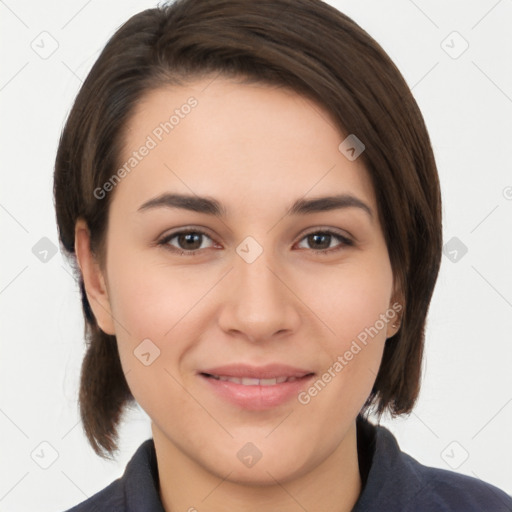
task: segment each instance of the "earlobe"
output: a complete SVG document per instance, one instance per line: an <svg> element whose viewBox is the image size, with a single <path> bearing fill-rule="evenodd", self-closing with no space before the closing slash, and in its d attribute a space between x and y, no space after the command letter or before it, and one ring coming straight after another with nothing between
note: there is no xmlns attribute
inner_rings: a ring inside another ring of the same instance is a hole
<svg viewBox="0 0 512 512"><path fill-rule="evenodd" d="M388 324L387 329L386 338L389 338L395 335L399 330L401 326L401 315L402 314L398 313L394 320L391 320Z"/></svg>
<svg viewBox="0 0 512 512"><path fill-rule="evenodd" d="M88 300L97 322L102 331L110 335L115 335L114 323L112 315L109 297L104 277L99 264L96 259L90 248L90 232L84 219L78 219L75 225L75 252L78 264L81 271Z"/></svg>
<svg viewBox="0 0 512 512"><path fill-rule="evenodd" d="M401 285L395 280L393 292L389 305L389 311L393 311L395 313L393 317L388 321L387 327L386 338L390 338L397 334L401 326L404 310L405 299L404 298Z"/></svg>
<svg viewBox="0 0 512 512"><path fill-rule="evenodd" d="M401 326L402 318L403 307L403 303L399 301L392 301L390 305L389 311L394 311L395 315L388 321L386 331L386 339L390 338L397 334Z"/></svg>

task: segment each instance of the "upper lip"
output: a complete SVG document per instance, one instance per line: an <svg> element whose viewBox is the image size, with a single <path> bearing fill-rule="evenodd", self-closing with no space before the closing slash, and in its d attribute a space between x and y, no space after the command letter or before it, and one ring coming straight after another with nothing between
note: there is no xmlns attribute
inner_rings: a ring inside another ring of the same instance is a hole
<svg viewBox="0 0 512 512"><path fill-rule="evenodd" d="M199 372L200 373L218 376L222 376L242 378L247 377L245 378L267 379L281 377L293 377L300 378L310 374L315 373L308 370L287 365L281 364L269 364L262 366L255 366L244 364L232 364L206 369Z"/></svg>

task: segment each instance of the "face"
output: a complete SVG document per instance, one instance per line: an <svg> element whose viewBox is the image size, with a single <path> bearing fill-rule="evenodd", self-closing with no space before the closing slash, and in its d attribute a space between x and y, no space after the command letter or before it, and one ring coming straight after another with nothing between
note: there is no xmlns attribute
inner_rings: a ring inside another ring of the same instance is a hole
<svg viewBox="0 0 512 512"><path fill-rule="evenodd" d="M371 390L379 368L386 338L395 333L392 326L396 311L392 271L370 179L360 157L351 161L337 148L345 138L322 107L289 90L262 85L244 85L228 79L209 79L184 86L162 89L146 94L129 122L121 161L130 169L115 186L102 189L111 194L105 269L88 266L84 225L77 224L77 247L89 299L101 329L117 337L122 366L134 397L151 418L154 438L220 478L249 482L268 482L269 474L281 481L306 473L323 462L340 447ZM164 124L178 108L171 128Z"/></svg>

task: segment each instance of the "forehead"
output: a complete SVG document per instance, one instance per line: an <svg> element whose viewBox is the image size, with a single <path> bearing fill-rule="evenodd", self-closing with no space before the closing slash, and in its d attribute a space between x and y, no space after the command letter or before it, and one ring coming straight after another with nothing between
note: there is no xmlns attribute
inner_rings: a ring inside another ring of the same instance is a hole
<svg viewBox="0 0 512 512"><path fill-rule="evenodd" d="M228 208L231 203L262 207L292 201L302 196L350 192L374 204L374 195L369 175L361 159L348 160L338 147L347 136L337 128L334 120L323 106L289 89L265 84L243 84L233 80L218 77L199 80L184 86L168 86L151 91L141 98L126 126L120 162L127 172L116 188L115 195L132 204L130 212L143 199L164 191L176 191L218 197Z"/></svg>

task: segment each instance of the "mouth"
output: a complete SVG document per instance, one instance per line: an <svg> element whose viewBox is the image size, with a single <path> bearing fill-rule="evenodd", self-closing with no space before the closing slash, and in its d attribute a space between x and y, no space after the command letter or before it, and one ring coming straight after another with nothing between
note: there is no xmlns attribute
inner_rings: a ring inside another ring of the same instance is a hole
<svg viewBox="0 0 512 512"><path fill-rule="evenodd" d="M262 379L246 377L241 378L228 376L224 375L216 375L204 373L200 374L208 378L211 378L222 381L227 381L246 386L272 386L283 383L288 382L293 382L315 374L310 373L300 377L290 376L292 377L282 376L271 378L260 378Z"/></svg>
<svg viewBox="0 0 512 512"><path fill-rule="evenodd" d="M227 375L211 375L207 373L200 373L206 377L227 382L233 382L236 384L241 384L244 386L274 386L277 384L282 384L285 382L294 382L308 376L313 375L313 373L309 373L301 377L288 377L284 376L280 377L276 377L269 379L257 379L250 377L230 377Z"/></svg>
<svg viewBox="0 0 512 512"><path fill-rule="evenodd" d="M284 365L269 365L257 367L246 365L230 365L197 372L202 381L207 383L207 389L216 396L242 409L257 411L269 409L283 404L295 397L311 380L315 376L314 372Z"/></svg>

